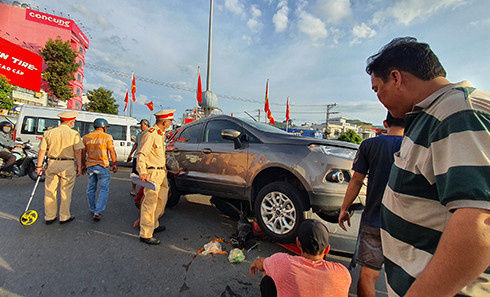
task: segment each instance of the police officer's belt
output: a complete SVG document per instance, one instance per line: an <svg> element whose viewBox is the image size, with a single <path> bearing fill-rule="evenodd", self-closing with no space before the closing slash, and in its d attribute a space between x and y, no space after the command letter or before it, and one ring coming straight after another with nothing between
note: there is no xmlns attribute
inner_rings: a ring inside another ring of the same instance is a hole
<svg viewBox="0 0 490 297"><path fill-rule="evenodd" d="M166 168L162 167L149 167L146 169L149 169L162 170Z"/></svg>
<svg viewBox="0 0 490 297"><path fill-rule="evenodd" d="M60 160L64 161L68 160L73 161L76 159L70 158L47 158L50 160Z"/></svg>

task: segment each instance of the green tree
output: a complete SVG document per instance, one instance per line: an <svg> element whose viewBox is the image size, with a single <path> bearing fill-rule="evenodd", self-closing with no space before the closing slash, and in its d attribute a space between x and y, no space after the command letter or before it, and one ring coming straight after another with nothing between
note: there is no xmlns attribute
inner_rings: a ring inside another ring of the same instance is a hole
<svg viewBox="0 0 490 297"><path fill-rule="evenodd" d="M12 97L12 91L16 89L16 87L8 83L8 79L4 76L0 74L0 108L7 109L11 109L15 107L16 105L13 100Z"/></svg>
<svg viewBox="0 0 490 297"><path fill-rule="evenodd" d="M43 78L48 84L50 93L55 96L59 100L68 100L73 97L72 87L70 87L70 83L74 78L74 72L76 72L79 66L75 61L78 54L76 51L71 48L69 41L64 42L59 38L53 41L50 37L46 43L44 48L40 50L40 55L42 56L47 67L43 73Z"/></svg>
<svg viewBox="0 0 490 297"><path fill-rule="evenodd" d="M357 134L354 130L350 129L344 133L342 133L338 139L339 140L353 143L360 144L363 140L361 136Z"/></svg>
<svg viewBox="0 0 490 297"><path fill-rule="evenodd" d="M104 87L100 87L97 89L87 91L87 97L89 101L85 106L85 110L95 112L105 113L112 114L118 114L119 103L115 105L116 99L112 97L113 91L104 88Z"/></svg>

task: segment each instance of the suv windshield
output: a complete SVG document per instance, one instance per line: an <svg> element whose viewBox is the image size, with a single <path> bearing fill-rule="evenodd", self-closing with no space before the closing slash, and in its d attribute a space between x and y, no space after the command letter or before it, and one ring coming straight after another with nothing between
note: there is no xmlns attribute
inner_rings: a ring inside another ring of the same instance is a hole
<svg viewBox="0 0 490 297"><path fill-rule="evenodd" d="M274 133L285 134L290 135L290 134L276 127L262 123L250 120L242 120L245 122L249 125L261 131L265 132Z"/></svg>

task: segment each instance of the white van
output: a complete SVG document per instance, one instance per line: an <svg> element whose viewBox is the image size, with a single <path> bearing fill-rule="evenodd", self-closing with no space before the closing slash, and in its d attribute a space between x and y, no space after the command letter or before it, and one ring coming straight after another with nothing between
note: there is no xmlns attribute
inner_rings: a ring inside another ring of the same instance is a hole
<svg viewBox="0 0 490 297"><path fill-rule="evenodd" d="M107 120L109 124L107 131L113 138L118 162L126 162L129 153L135 140L136 136L141 130L137 120L135 118L110 114L82 111L77 111L79 114L75 123L74 129L78 131L82 137L90 132L94 131L93 123L96 118L103 118ZM21 105L14 136L16 140L19 138L23 141L30 141L37 150L45 130L56 127L60 124L59 117L56 115L68 109L27 105Z"/></svg>

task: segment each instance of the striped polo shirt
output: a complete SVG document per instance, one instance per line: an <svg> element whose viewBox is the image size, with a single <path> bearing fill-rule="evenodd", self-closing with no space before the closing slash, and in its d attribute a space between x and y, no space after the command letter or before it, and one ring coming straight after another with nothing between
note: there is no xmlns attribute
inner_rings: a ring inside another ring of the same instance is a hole
<svg viewBox="0 0 490 297"><path fill-rule="evenodd" d="M96 165L100 165L104 167L109 167L109 149L114 147L113 141L113 137L109 134L105 133L100 130L96 130L89 134L88 134L83 137L83 141L87 155L86 167L88 167Z"/></svg>
<svg viewBox="0 0 490 297"><path fill-rule="evenodd" d="M416 278L424 269L433 256L441 236L453 211L459 208L476 208L490 210L490 94L472 87L469 82L465 81L460 83L447 86L437 91L415 106L412 112L407 114L405 132L400 151L396 153L388 184L384 194L381 210L381 232L389 296L403 296ZM471 296L483 296L488 294L490 281L490 268L459 293Z"/></svg>

